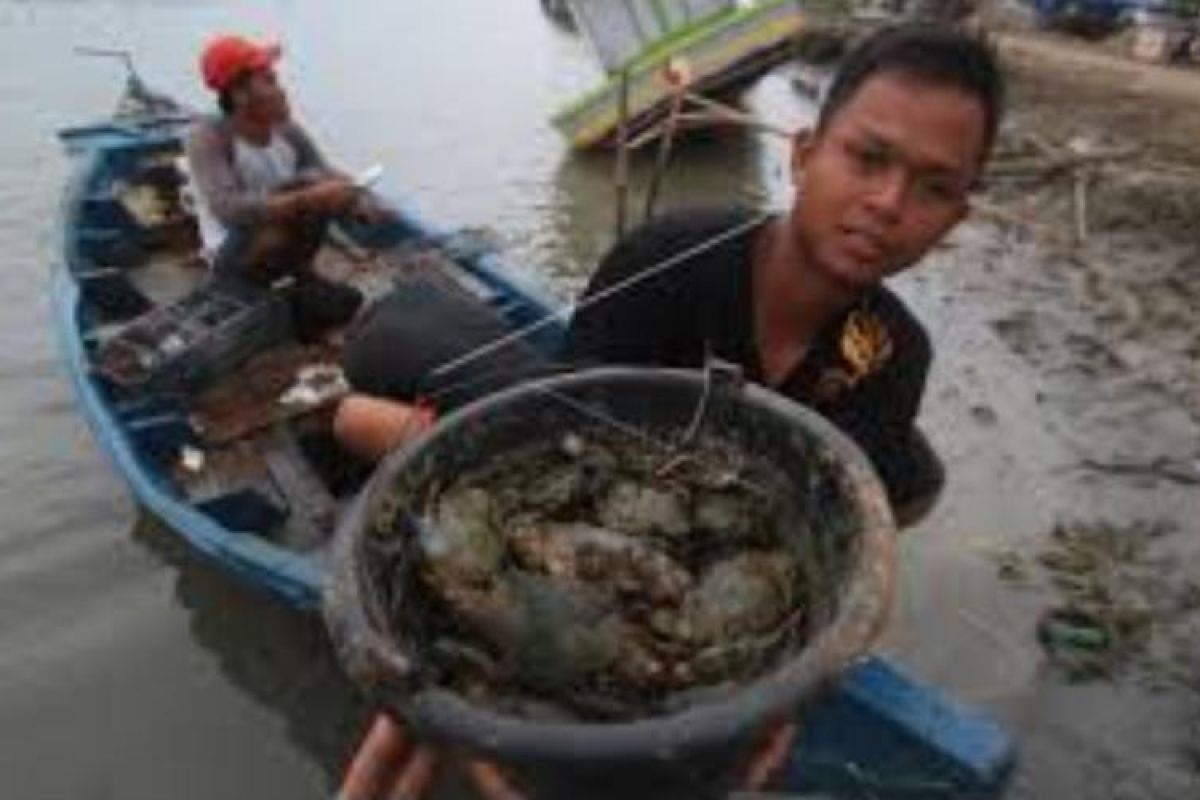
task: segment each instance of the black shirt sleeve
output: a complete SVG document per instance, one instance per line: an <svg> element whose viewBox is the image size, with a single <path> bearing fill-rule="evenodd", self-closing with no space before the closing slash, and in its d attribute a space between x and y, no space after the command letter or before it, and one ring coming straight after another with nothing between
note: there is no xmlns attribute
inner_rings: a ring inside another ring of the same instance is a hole
<svg viewBox="0 0 1200 800"><path fill-rule="evenodd" d="M603 258L580 299L580 307L571 319L567 339L567 358L578 363L596 362L681 367L694 367L703 363L706 335L701 317L703 304L711 299L714 275L740 256L741 243L733 238L688 258L683 257L753 218L749 211L735 209L681 212L665 215L649 222L625 237ZM596 295L631 279L635 283L596 302ZM673 260L678 260L661 272L637 282L637 278Z"/></svg>
<svg viewBox="0 0 1200 800"><path fill-rule="evenodd" d="M668 274L664 274L598 300L596 296L639 274L667 254L655 226L644 226L617 243L602 260L579 300L580 306L572 316L567 335L567 356L571 361L634 364L657 364L665 348L662 343L678 325L676 310L669 300ZM646 335L653 328L655 335Z"/></svg>

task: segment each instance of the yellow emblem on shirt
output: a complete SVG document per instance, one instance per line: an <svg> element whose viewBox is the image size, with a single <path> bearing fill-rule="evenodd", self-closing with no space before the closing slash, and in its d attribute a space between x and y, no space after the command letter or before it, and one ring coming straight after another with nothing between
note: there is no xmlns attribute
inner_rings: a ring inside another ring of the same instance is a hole
<svg viewBox="0 0 1200 800"><path fill-rule="evenodd" d="M863 310L855 310L849 314L843 326L840 344L841 355L849 368L851 383L856 383L877 370L892 356L893 344L886 327L878 317Z"/></svg>

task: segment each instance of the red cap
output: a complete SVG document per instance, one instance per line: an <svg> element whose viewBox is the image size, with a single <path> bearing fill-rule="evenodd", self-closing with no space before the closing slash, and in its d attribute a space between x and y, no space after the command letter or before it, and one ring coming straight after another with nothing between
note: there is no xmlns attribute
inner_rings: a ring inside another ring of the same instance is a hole
<svg viewBox="0 0 1200 800"><path fill-rule="evenodd" d="M200 68L205 83L210 89L219 92L227 88L234 80L245 72L263 69L272 65L280 57L281 49L278 44L259 44L239 36L228 35L215 37L206 44L200 59Z"/></svg>

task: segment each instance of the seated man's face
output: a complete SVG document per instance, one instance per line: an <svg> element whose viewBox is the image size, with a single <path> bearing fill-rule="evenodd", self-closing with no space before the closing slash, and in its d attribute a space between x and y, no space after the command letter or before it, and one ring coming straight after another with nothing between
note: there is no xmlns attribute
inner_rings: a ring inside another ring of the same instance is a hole
<svg viewBox="0 0 1200 800"><path fill-rule="evenodd" d="M816 134L798 139L793 160L801 190L792 213L792 235L815 267L851 289L861 290L915 263L966 214L968 193L983 165L987 123L981 101L956 88L925 82L898 72L883 72L869 77Z"/></svg>
<svg viewBox="0 0 1200 800"><path fill-rule="evenodd" d="M257 119L268 121L275 124L286 122L290 115L290 108L286 93L279 81L274 69L268 68L253 72L247 80L243 90L243 102L247 110Z"/></svg>

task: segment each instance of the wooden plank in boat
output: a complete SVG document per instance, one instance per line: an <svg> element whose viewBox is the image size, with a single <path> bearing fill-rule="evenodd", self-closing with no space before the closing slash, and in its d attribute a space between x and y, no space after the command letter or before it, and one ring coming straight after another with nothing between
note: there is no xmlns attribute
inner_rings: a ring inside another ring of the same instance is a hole
<svg viewBox="0 0 1200 800"><path fill-rule="evenodd" d="M329 404L307 408L287 407L279 404L279 398L295 381L300 369L311 365L340 362L340 350L329 344L307 345L289 343L271 349L257 355L198 396L192 406L192 422L202 442L210 446L222 446L285 420L309 414L324 408Z"/></svg>
<svg viewBox="0 0 1200 800"><path fill-rule="evenodd" d="M324 543L332 531L336 518L338 508L336 500L309 464L292 431L284 424L275 424L263 438L265 461L271 480L287 507L287 519L280 535L284 544L290 548L304 551L312 549Z"/></svg>

